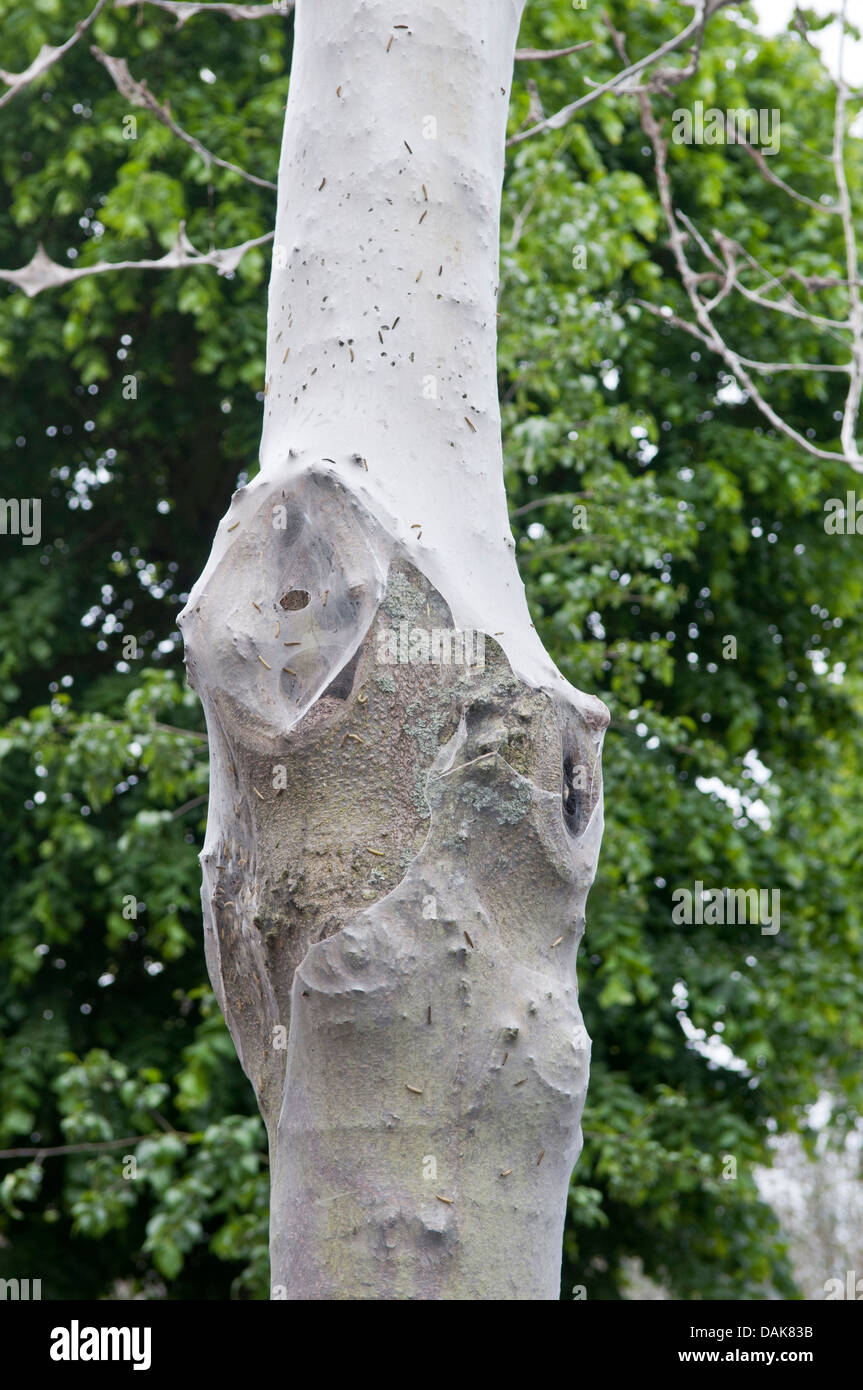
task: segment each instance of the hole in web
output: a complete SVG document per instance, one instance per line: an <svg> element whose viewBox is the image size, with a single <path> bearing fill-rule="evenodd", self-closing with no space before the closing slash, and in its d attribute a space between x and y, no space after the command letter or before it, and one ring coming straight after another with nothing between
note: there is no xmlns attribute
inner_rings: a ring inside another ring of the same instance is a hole
<svg viewBox="0 0 863 1390"><path fill-rule="evenodd" d="M323 693L323 695L344 700L349 698L353 689L355 676L361 653L359 649L354 656L342 669L336 676Z"/></svg>
<svg viewBox="0 0 863 1390"><path fill-rule="evenodd" d="M590 801L589 784L586 776L587 768L582 764L576 763L572 756L565 756L563 764L563 786L562 790L563 808L568 827L574 833L579 834L587 821Z"/></svg>
<svg viewBox="0 0 863 1390"><path fill-rule="evenodd" d="M299 589L295 589L284 594L279 601L280 605L284 611L297 611L306 607L310 601L310 595L307 591Z"/></svg>

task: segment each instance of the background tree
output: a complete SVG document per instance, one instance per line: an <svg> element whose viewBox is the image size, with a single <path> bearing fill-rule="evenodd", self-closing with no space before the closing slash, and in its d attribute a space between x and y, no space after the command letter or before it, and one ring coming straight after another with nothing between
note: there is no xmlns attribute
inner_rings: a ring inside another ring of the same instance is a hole
<svg viewBox="0 0 863 1390"><path fill-rule="evenodd" d="M859 536L824 532L824 502L854 486L846 465L807 459L728 386L726 366L633 301L688 311L663 231L650 149L632 96L605 96L567 126L513 145L505 184L499 364L509 502L534 622L568 680L605 698L614 717L606 742L606 834L580 967L581 1003L594 1049L583 1153L571 1187L562 1293L620 1298L625 1258L633 1256L676 1297L745 1297L794 1291L776 1222L753 1181L773 1133L806 1130L806 1108L827 1084L838 1098L829 1127L839 1137L859 1116L860 930L854 863L860 828ZM44 1296L163 1289L173 1297L267 1296L265 1137L213 998L203 984L196 882L207 759L197 710L181 679L175 620L229 494L256 456L263 387L265 247L252 247L227 277L208 267L99 275L30 299L11 286L0 307L5 406L0 423L4 496L43 497L42 545L1 537L0 676L2 683L3 1116L8 1149L122 1141L105 1151L8 1159L0 1275L42 1275ZM272 230L273 193L203 159L150 112L131 106L87 48L120 54L184 128L227 161L272 182L290 57L290 17L195 16L177 30L170 12L103 10L87 36L2 111L0 266L21 267L41 240L56 262L159 258L175 241L181 218L196 248L239 246ZM780 106L784 132L775 172L815 200L832 192L831 170L813 152L830 148L836 96L818 57L797 32L764 40L746 9L713 17L695 76L656 105ZM843 276L842 228L767 186L745 150L678 146L673 149L675 200L696 225L709 221L771 268ZM520 44L547 49L594 39L590 54L518 66L509 129L527 128L532 101L552 113L571 100L586 66L597 81L621 68L601 14L537 0L526 11ZM670 892L695 881L782 888L782 932L753 939L752 928L673 927ZM736 303L733 341L751 357L830 362L810 325ZM830 372L777 379L773 399L800 431L835 443L843 387ZM5 68L24 70L42 44L69 36L69 6L2 7ZM608 12L635 57L683 28L692 11L616 4ZM860 146L849 140L846 161L853 202L860 203ZM138 1179L123 1179L123 1155L138 1154ZM134 921L122 916L127 896L146 904ZM138 118L136 141L122 138L127 115ZM144 655L123 664L125 635Z"/></svg>

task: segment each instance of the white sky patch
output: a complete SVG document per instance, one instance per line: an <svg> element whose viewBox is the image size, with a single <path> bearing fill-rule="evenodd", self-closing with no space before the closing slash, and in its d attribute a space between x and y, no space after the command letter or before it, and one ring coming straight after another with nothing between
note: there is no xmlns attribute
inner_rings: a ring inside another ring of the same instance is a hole
<svg viewBox="0 0 863 1390"><path fill-rule="evenodd" d="M826 674L829 668L823 654L815 648L805 653L812 663L813 673L817 676L822 676Z"/></svg>
<svg viewBox="0 0 863 1390"><path fill-rule="evenodd" d="M705 795L715 795L729 807L736 821L748 820L756 824L761 830L768 831L771 826L771 810L760 797L751 797L724 782L718 777L697 777L696 788ZM765 786L773 774L759 759L756 750L750 749L744 756L743 760L746 776L760 786Z"/></svg>
<svg viewBox="0 0 863 1390"><path fill-rule="evenodd" d="M778 34L788 29L795 7L795 0L752 0L758 16L758 30L767 35ZM835 22L825 29L811 35L813 42L822 52L828 69L835 77L838 72L839 25ZM863 86L863 43L852 40L851 35L845 35L844 72L846 80L852 86ZM840 0L806 0L806 6L820 16L831 14L838 18L841 8ZM861 16L857 4L852 0L847 9L848 21L859 24Z"/></svg>
<svg viewBox="0 0 863 1390"><path fill-rule="evenodd" d="M771 778L772 774L759 758L756 750L750 748L744 756L743 762L751 779L760 785L764 785Z"/></svg>
<svg viewBox="0 0 863 1390"><path fill-rule="evenodd" d="M658 447L649 441L647 429L643 426L633 426L630 431L631 436L638 441L637 456L639 463L648 464L658 452Z"/></svg>
<svg viewBox="0 0 863 1390"><path fill-rule="evenodd" d="M708 1035L706 1030L695 1027L688 1015L688 988L684 980L678 978L673 985L672 1003L676 1006L676 1017L690 1047L706 1059L712 1068L719 1068L748 1075L750 1070L744 1060L738 1057L728 1045L722 1041L720 1033L724 1025L720 1021L714 1026L716 1031Z"/></svg>
<svg viewBox="0 0 863 1390"><path fill-rule="evenodd" d="M834 663L832 668L826 658L825 653L816 648L811 648L805 653L811 663L813 674L818 677L826 677L829 682L836 684L842 684L847 664L841 661Z"/></svg>
<svg viewBox="0 0 863 1390"><path fill-rule="evenodd" d="M770 1140L774 1153L774 1167L755 1167L754 1174L761 1196L774 1206L785 1236L791 1239L791 1259L805 1298L821 1300L826 1292L824 1274L834 1277L849 1269L859 1269L860 1233L863 1229L863 1184L859 1182L860 1157L863 1146L863 1121L859 1120L840 1149L828 1149L825 1127L835 1100L825 1093L807 1110L807 1125L817 1132L816 1146L817 1160L812 1164L804 1151L799 1134L776 1135Z"/></svg>

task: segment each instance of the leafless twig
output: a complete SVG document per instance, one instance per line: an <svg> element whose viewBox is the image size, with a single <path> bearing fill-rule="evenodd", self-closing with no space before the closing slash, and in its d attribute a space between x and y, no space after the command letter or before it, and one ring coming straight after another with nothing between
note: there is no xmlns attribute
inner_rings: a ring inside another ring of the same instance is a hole
<svg viewBox="0 0 863 1390"><path fill-rule="evenodd" d="M0 1159L33 1157L39 1160L47 1157L64 1156L70 1154L92 1152L102 1152L124 1147L132 1147L143 1142L161 1138L162 1130L148 1134L139 1134L108 1141L87 1142L49 1147L28 1147L0 1150ZM195 1140L197 1135L173 1130L169 1132L175 1137L185 1141Z"/></svg>
<svg viewBox="0 0 863 1390"><path fill-rule="evenodd" d="M848 289L850 308L848 320L838 320L815 314L801 306L781 283L781 277L770 276L739 244L714 231L719 256L684 214L675 209L667 160L667 142L653 111L649 89L642 87L638 93L642 127L651 144L654 154L658 193L677 270L695 317L694 324L665 309L639 301L646 309L700 340L723 360L744 391L777 432L790 439L812 457L848 463L854 470L863 474L863 459L857 446L856 433L863 383L863 319L855 232L843 160L847 88L842 77L840 55L840 72L837 88L832 159L845 235ZM842 334L851 334L851 357L842 364L767 363L746 358L731 348L714 322L713 310L733 289L765 309L799 318L846 342ZM841 433L841 451L824 449L800 433L771 406L753 380L752 371L769 374L798 370L844 372L849 379ZM706 277L697 273L687 256L687 234L714 268L708 278L720 279L720 291L710 300L704 299L700 287ZM738 259L768 278L757 291L742 281ZM624 35L611 29L622 62L627 60ZM776 301L765 297L765 291L778 285L782 297ZM841 22L844 35L845 14L844 1Z"/></svg>
<svg viewBox="0 0 863 1390"><path fill-rule="evenodd" d="M25 71L16 74L0 69L0 79L9 89L0 98L0 108L9 103L23 89L46 71L77 43L82 36L91 26L106 3L106 0L97 0L96 4L88 16L78 24L70 37L60 46L43 45L37 56Z"/></svg>
<svg viewBox="0 0 863 1390"><path fill-rule="evenodd" d="M553 129L558 129L567 123L575 113L607 92L624 89L632 78L670 53L680 48L691 38L699 48L707 20L720 9L730 4L733 0L694 0L695 13L692 20L678 34L638 61L629 65L612 78L595 86L587 93L549 117L526 130L517 132L508 139L507 146L520 143L534 135ZM673 80L679 80L690 74L693 69L689 66L684 69L664 69L660 80L664 87Z"/></svg>
<svg viewBox="0 0 863 1390"><path fill-rule="evenodd" d="M739 355L738 359L744 366L768 375L797 371L810 372L828 372L846 374L852 370L850 363L763 362ZM667 324L688 333L709 347L713 347L710 338L696 325L665 308L640 299L634 299L633 303L643 308Z"/></svg>
<svg viewBox="0 0 863 1390"><path fill-rule="evenodd" d="M844 74L844 53L846 34L846 14L847 0L843 0L840 19L840 33L832 160L838 195L839 208L843 226L850 311L849 316L852 339L852 354L854 366L844 409L840 435L843 451L848 455L859 456L856 441L856 432L863 388L863 308L859 287L859 264L853 214L844 164L845 123L848 89Z"/></svg>
<svg viewBox="0 0 863 1390"><path fill-rule="evenodd" d="M744 148L756 164L763 177L769 182L783 191L789 196L820 213L828 215L838 215L840 209L828 204L823 204L804 195L795 190L777 175L770 167L765 157L745 139L740 139L736 142Z"/></svg>
<svg viewBox="0 0 863 1390"><path fill-rule="evenodd" d="M189 811L205 803L208 799L209 794L205 792L193 798L172 812L172 819L178 818Z"/></svg>
<svg viewBox="0 0 863 1390"><path fill-rule="evenodd" d="M177 28L181 28L190 18L202 13L222 13L234 21L266 18L278 14L285 15L294 9L294 0L280 0L278 5L274 4L192 3L187 0L115 0L115 8L128 8L149 4L175 15Z"/></svg>
<svg viewBox="0 0 863 1390"><path fill-rule="evenodd" d="M134 79L125 60L105 53L99 46L94 44L90 46L92 53L109 74L118 90L131 104L151 111L163 125L189 146L208 164L214 164L236 174L246 181L276 191L277 185L273 182L259 177L212 153L198 140L183 129L174 119L167 105L160 104L150 91L146 82Z"/></svg>
<svg viewBox="0 0 863 1390"><path fill-rule="evenodd" d="M548 505L566 503L583 499L591 499L594 494L588 491L550 495L542 498L534 499L524 505L513 510L509 513L510 517L520 516L538 508Z"/></svg>
<svg viewBox="0 0 863 1390"><path fill-rule="evenodd" d="M165 255L157 259L130 260L114 262L103 261L81 267L65 267L53 261L46 253L41 243L30 262L19 270L12 271L0 269L0 278L22 289L28 297L33 297L44 290L69 283L87 276L118 270L169 270L191 266L208 265L216 267L220 275L232 273L248 250L272 240L272 232L229 248L212 248L206 253L198 252L186 235L185 224L181 221L175 242Z"/></svg>
<svg viewBox="0 0 863 1390"><path fill-rule="evenodd" d="M516 49L515 56L515 61L525 61L548 60L566 56L593 46L594 40L589 40L572 46L559 49L548 50L528 49Z"/></svg>

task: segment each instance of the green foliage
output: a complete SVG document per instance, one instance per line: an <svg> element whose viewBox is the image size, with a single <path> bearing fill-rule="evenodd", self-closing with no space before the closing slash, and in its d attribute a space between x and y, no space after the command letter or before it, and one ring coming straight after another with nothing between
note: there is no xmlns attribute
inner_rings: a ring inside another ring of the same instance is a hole
<svg viewBox="0 0 863 1390"><path fill-rule="evenodd" d="M767 428L750 402L728 400L720 363L634 303L641 298L687 313L668 255L650 158L630 98L603 98L572 125L514 147L504 190L499 363L507 479L520 560L537 628L568 679L603 696L614 715L605 753L606 834L580 967L581 998L595 1059L565 1237L563 1293L582 1283L591 1298L621 1298L629 1257L683 1299L795 1295L776 1222L753 1183L773 1133L806 1130L806 1108L826 1085L840 1098L831 1123L839 1136L861 1111L860 907L854 870L860 834L860 537L825 535L822 503L853 485L840 467L807 459ZM267 1297L265 1133L204 974L198 896L207 766L199 707L184 685L176 618L237 480L253 472L261 419L267 258L261 250L224 279L207 269L106 274L30 300L6 286L0 292L0 436L6 496L42 497L42 544L0 537L0 899L0 1137L7 1148L87 1146L63 1155L0 1160L0 1276L42 1277L44 1296ZM19 266L41 241L59 262L160 256L184 217L194 244L227 246L271 229L274 195L205 162L139 109L136 141L123 138L126 105L83 42L0 114L0 265ZM105 9L92 34L213 150L265 178L274 178L290 59L290 21L198 17L178 31L167 14ZM816 54L793 34L764 40L728 11L712 20L698 75L656 103L667 120L674 105L781 106L784 133L774 172L815 199L829 191L830 88ZM742 150L671 146L677 199L693 219L736 238L771 271L842 274L840 228L766 186ZM549 113L619 64L597 7L574 12L567 0L531 0L521 42L544 48L594 38L588 54L518 66L510 128L528 115L530 77ZM672 924L670 893L695 883L782 889L782 931ZM741 353L787 361L840 360L836 342L735 300L719 319ZM43 42L60 43L89 5L0 3L5 68L24 69ZM810 374L770 382L770 397L797 428L831 439L839 378ZM609 10L636 58L687 22L691 9L618 0ZM848 174L859 207L863 166L854 146ZM835 289L819 298L825 313L844 310ZM126 374L137 377L137 400L122 394Z"/></svg>

